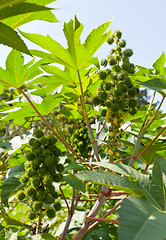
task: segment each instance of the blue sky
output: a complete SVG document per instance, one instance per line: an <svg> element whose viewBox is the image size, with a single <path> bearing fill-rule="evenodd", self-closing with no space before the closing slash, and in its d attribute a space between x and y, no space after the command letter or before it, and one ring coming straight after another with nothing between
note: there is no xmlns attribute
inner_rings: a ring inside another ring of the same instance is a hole
<svg viewBox="0 0 166 240"><path fill-rule="evenodd" d="M163 51L166 53L166 0L115 0L58 0L49 6L59 9L54 11L55 14L60 22L58 23L51 23L38 21L29 23L21 27L20 29L26 32L40 33L44 35L48 34L53 38L65 46L65 41L62 30L63 26L63 22L68 22L76 14L79 20L84 26L84 30L82 36L83 41L93 28L97 27L101 24L108 21L112 18L114 18L110 27L113 33L117 29L121 30L123 34L123 39L127 40L127 47L132 48L134 54L130 60L136 64L147 67L151 67L155 60L161 55ZM0 66L4 67L5 60L8 53L10 51L8 47L1 45L0 48L1 55L0 62ZM110 47L105 43L97 53L100 59L104 58L109 54ZM31 49L34 45L27 41L26 42Z"/></svg>

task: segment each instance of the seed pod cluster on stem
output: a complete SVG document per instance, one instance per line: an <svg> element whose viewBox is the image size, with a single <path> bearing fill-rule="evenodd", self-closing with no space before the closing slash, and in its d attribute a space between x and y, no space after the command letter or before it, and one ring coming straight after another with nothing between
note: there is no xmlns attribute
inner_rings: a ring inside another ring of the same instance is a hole
<svg viewBox="0 0 166 240"><path fill-rule="evenodd" d="M98 89L97 96L94 97L93 101L94 105L98 105L103 107L101 114L110 125L109 130L109 139L110 143L109 147L104 150L109 156L112 162L118 155L117 149L120 143L119 136L121 133L120 126L124 123L124 119L128 114L135 115L137 111L137 102L135 98L139 92L139 89L133 85L132 81L130 80L130 76L135 73L135 68L134 64L130 63L130 58L133 54L132 49L126 48L126 41L120 38L123 36L121 31L117 30L108 40L109 45L115 44L115 47L111 49L110 53L107 58L102 60L101 65L105 69L99 72L99 79L103 80L101 84Z"/></svg>
<svg viewBox="0 0 166 240"><path fill-rule="evenodd" d="M28 214L28 218L31 220L36 219L39 214L39 212L43 212L44 210L48 218L52 218L55 217L55 213L60 210L61 206L60 202L58 200L58 194L54 187L53 183L63 181L63 175L62 173L64 169L63 165L59 162L61 153L60 149L56 147L57 138L52 134L47 137L43 135L45 134L39 128L34 132L34 136L29 140L30 150L26 153L26 157L27 161L24 164L25 172L20 175L20 181L23 185L23 190L20 190L17 194L17 198L20 200L28 199L31 210ZM44 203L44 209L42 208Z"/></svg>

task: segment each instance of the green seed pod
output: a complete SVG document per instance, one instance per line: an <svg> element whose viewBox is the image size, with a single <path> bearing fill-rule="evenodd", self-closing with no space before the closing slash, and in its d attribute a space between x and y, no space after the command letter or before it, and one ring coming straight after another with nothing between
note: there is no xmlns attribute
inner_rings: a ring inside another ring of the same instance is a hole
<svg viewBox="0 0 166 240"><path fill-rule="evenodd" d="M105 71L100 71L99 74L99 78L103 80L106 79L107 75Z"/></svg>
<svg viewBox="0 0 166 240"><path fill-rule="evenodd" d="M49 175L45 175L42 182L43 182L43 185L46 186L52 184L53 180L51 176Z"/></svg>
<svg viewBox="0 0 166 240"><path fill-rule="evenodd" d="M135 108L131 108L130 110L129 108L129 112L131 115L135 115L137 111Z"/></svg>
<svg viewBox="0 0 166 240"><path fill-rule="evenodd" d="M36 212L32 211L31 210L28 214L28 218L31 220L33 220L37 217Z"/></svg>
<svg viewBox="0 0 166 240"><path fill-rule="evenodd" d="M59 182L63 181L63 175L59 173L60 174L55 174L53 179L55 182Z"/></svg>
<svg viewBox="0 0 166 240"><path fill-rule="evenodd" d="M48 140L47 137L43 136L42 138L41 136L40 142L42 146L44 146L48 144Z"/></svg>
<svg viewBox="0 0 166 240"><path fill-rule="evenodd" d="M61 205L60 202L55 202L53 205L54 209L57 211L59 211L61 209Z"/></svg>
<svg viewBox="0 0 166 240"><path fill-rule="evenodd" d="M33 177L31 181L32 187L35 187L33 188L38 189L40 186L40 178L34 178L33 180Z"/></svg>
<svg viewBox="0 0 166 240"><path fill-rule="evenodd" d="M115 33L115 37L116 35L118 39L120 39L122 35L122 32L120 30L116 30Z"/></svg>
<svg viewBox="0 0 166 240"><path fill-rule="evenodd" d="M110 82L107 82L104 87L105 89L105 90L109 91L111 89L112 85Z"/></svg>
<svg viewBox="0 0 166 240"><path fill-rule="evenodd" d="M33 161L31 160L35 159L35 156L30 150L27 154L26 152L26 159L29 161Z"/></svg>
<svg viewBox="0 0 166 240"><path fill-rule="evenodd" d="M51 155L51 153L50 149L45 148L43 149L42 150L42 155L43 157L47 157L47 156Z"/></svg>
<svg viewBox="0 0 166 240"><path fill-rule="evenodd" d="M134 108L137 104L137 101L134 99L130 99L128 103L128 105L130 108Z"/></svg>
<svg viewBox="0 0 166 240"><path fill-rule="evenodd" d="M121 67L119 65L115 65L114 67L113 65L113 70L118 73L121 71Z"/></svg>
<svg viewBox="0 0 166 240"><path fill-rule="evenodd" d="M132 49L126 49L123 51L123 55L129 57L130 57L134 54L133 53Z"/></svg>
<svg viewBox="0 0 166 240"><path fill-rule="evenodd" d="M55 210L53 208L49 208L46 210L46 214L49 219L50 217L50 219L55 217Z"/></svg>
<svg viewBox="0 0 166 240"><path fill-rule="evenodd" d="M108 100L105 104L106 107L109 108L111 107L111 101Z"/></svg>
<svg viewBox="0 0 166 240"><path fill-rule="evenodd" d="M126 77L128 78L125 78L124 83L128 88L131 88L133 86L131 81L130 78Z"/></svg>
<svg viewBox="0 0 166 240"><path fill-rule="evenodd" d="M36 140L33 145L32 148L33 149L39 148L41 145L41 144L39 140Z"/></svg>
<svg viewBox="0 0 166 240"><path fill-rule="evenodd" d="M55 135L51 134L52 135L49 135L48 139L49 143L52 147L53 144L54 146L57 141L57 137L56 139Z"/></svg>
<svg viewBox="0 0 166 240"><path fill-rule="evenodd" d="M108 39L107 42L109 45L113 44L114 40L114 38L112 37Z"/></svg>
<svg viewBox="0 0 166 240"><path fill-rule="evenodd" d="M111 57L109 60L109 65L111 65L111 66L116 64L117 62L115 58Z"/></svg>
<svg viewBox="0 0 166 240"><path fill-rule="evenodd" d="M111 70L110 69L106 69L105 71L108 76L111 75Z"/></svg>
<svg viewBox="0 0 166 240"><path fill-rule="evenodd" d="M44 203L47 204L52 204L55 200L55 198L49 194L47 194L44 200Z"/></svg>
<svg viewBox="0 0 166 240"><path fill-rule="evenodd" d="M126 41L125 40L121 40L119 43L119 47L124 48L126 45Z"/></svg>
<svg viewBox="0 0 166 240"><path fill-rule="evenodd" d="M29 179L25 174L24 172L22 175L21 173L20 179L19 179L22 184L24 184L28 183Z"/></svg>
<svg viewBox="0 0 166 240"><path fill-rule="evenodd" d="M130 63L126 62L123 62L122 65L122 69L128 71L130 68Z"/></svg>
<svg viewBox="0 0 166 240"><path fill-rule="evenodd" d="M45 193L46 194L44 190L42 189L38 189L37 192L37 196L35 197L39 200L37 201L43 201L45 197Z"/></svg>
<svg viewBox="0 0 166 240"><path fill-rule="evenodd" d="M100 92L100 93L99 97L103 100L106 100L107 98L108 97L106 92Z"/></svg>
<svg viewBox="0 0 166 240"><path fill-rule="evenodd" d="M41 163L41 160L39 159L34 159L32 162L32 168L35 170L39 170L39 167Z"/></svg>
<svg viewBox="0 0 166 240"><path fill-rule="evenodd" d="M44 160L45 167L46 166L48 166L52 165L53 161L53 157L51 156L47 156Z"/></svg>
<svg viewBox="0 0 166 240"><path fill-rule="evenodd" d="M118 112L119 108L120 108L119 104L115 103L116 104L112 104L111 107L111 111L114 112Z"/></svg>
<svg viewBox="0 0 166 240"><path fill-rule="evenodd" d="M94 97L93 100L93 104L96 105L100 105L101 103L101 99L98 97Z"/></svg>
<svg viewBox="0 0 166 240"><path fill-rule="evenodd" d="M34 136L37 138L40 138L44 136L44 134L42 130L38 129L37 128L34 132Z"/></svg>
<svg viewBox="0 0 166 240"><path fill-rule="evenodd" d="M29 186L26 190L26 194L29 196L31 196L35 194L36 192L36 190L31 186Z"/></svg>
<svg viewBox="0 0 166 240"><path fill-rule="evenodd" d="M32 146L33 146L33 145L36 141L36 139L35 138L31 138L29 141L29 145Z"/></svg>
<svg viewBox="0 0 166 240"><path fill-rule="evenodd" d="M124 80L126 75L125 73L119 73L118 76L119 81L120 80Z"/></svg>
<svg viewBox="0 0 166 240"><path fill-rule="evenodd" d="M40 202L34 202L33 207L36 211L40 210L42 207L42 203Z"/></svg>
<svg viewBox="0 0 166 240"><path fill-rule="evenodd" d="M63 172L64 170L64 166L62 164L58 164L56 167L58 172Z"/></svg>
<svg viewBox="0 0 166 240"><path fill-rule="evenodd" d="M31 178L32 177L36 175L36 171L31 168L27 168L29 169L26 169L26 173L27 177Z"/></svg>
<svg viewBox="0 0 166 240"><path fill-rule="evenodd" d="M18 200L23 201L21 200L25 199L26 196L23 190L20 190L17 194L17 196Z"/></svg>
<svg viewBox="0 0 166 240"><path fill-rule="evenodd" d="M106 67L107 65L107 59L102 59L101 62L101 66Z"/></svg>
<svg viewBox="0 0 166 240"><path fill-rule="evenodd" d="M47 185L46 186L46 190L49 194L50 192L50 195L54 197L55 191L55 187L51 184Z"/></svg>
<svg viewBox="0 0 166 240"><path fill-rule="evenodd" d="M42 148L40 147L36 148L32 147L32 149L33 153L37 156L40 156L42 153Z"/></svg>
<svg viewBox="0 0 166 240"><path fill-rule="evenodd" d="M128 90L128 95L131 97L135 97L136 96L136 92L135 88L132 88Z"/></svg>
<svg viewBox="0 0 166 240"><path fill-rule="evenodd" d="M102 109L101 114L102 117L105 117L106 116L107 110L106 109Z"/></svg>
<svg viewBox="0 0 166 240"><path fill-rule="evenodd" d="M53 153L55 157L58 157L62 154L60 149L58 148L54 148Z"/></svg>

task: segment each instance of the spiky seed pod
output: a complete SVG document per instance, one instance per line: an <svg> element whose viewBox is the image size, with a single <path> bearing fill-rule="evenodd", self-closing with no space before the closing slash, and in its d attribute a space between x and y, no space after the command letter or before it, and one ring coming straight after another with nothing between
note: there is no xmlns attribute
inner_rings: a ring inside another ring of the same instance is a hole
<svg viewBox="0 0 166 240"><path fill-rule="evenodd" d="M107 42L109 45L113 44L114 40L114 38L112 37L108 39Z"/></svg>
<svg viewBox="0 0 166 240"><path fill-rule="evenodd" d="M31 210L28 214L28 218L31 220L33 220L37 217L36 212L32 211Z"/></svg>
<svg viewBox="0 0 166 240"><path fill-rule="evenodd" d="M48 138L44 136L40 138L40 142L42 146L44 146L48 144Z"/></svg>
<svg viewBox="0 0 166 240"><path fill-rule="evenodd" d="M133 53L132 49L126 49L123 51L123 55L129 57L130 57L134 54Z"/></svg>
<svg viewBox="0 0 166 240"><path fill-rule="evenodd" d="M49 136L48 140L50 145L54 145L57 141L57 137L56 139L55 135L51 135L53 134L49 135Z"/></svg>
<svg viewBox="0 0 166 240"><path fill-rule="evenodd" d="M29 145L32 146L33 146L33 145L36 141L36 139L35 138L31 138L29 141Z"/></svg>
<svg viewBox="0 0 166 240"><path fill-rule="evenodd" d="M55 217L55 210L53 208L49 208L46 210L46 214L49 219L50 217L50 219Z"/></svg>
<svg viewBox="0 0 166 240"><path fill-rule="evenodd" d="M126 41L125 40L121 40L119 43L119 47L124 48L126 45Z"/></svg>
<svg viewBox="0 0 166 240"><path fill-rule="evenodd" d="M101 66L106 67L107 65L107 59L102 59L101 62Z"/></svg>
<svg viewBox="0 0 166 240"><path fill-rule="evenodd" d="M42 207L42 203L40 202L34 202L33 207L36 211L40 210Z"/></svg>
<svg viewBox="0 0 166 240"><path fill-rule="evenodd" d="M60 174L55 174L54 178L52 179L56 182L60 182L63 181L63 175L59 173Z"/></svg>
<svg viewBox="0 0 166 240"><path fill-rule="evenodd" d="M31 186L29 186L26 190L26 194L29 196L31 196L35 194L36 192L36 190Z"/></svg>
<svg viewBox="0 0 166 240"><path fill-rule="evenodd" d="M50 149L45 148L43 149L42 150L42 155L43 157L47 157L47 156L51 155L51 153Z"/></svg>
<svg viewBox="0 0 166 240"><path fill-rule="evenodd" d="M117 62L115 58L111 57L109 60L109 65L111 65L111 66L116 64Z"/></svg>
<svg viewBox="0 0 166 240"><path fill-rule="evenodd" d="M35 155L30 151L26 153L26 159L29 161L33 161L31 160L35 159Z"/></svg>
<svg viewBox="0 0 166 240"><path fill-rule="evenodd" d="M48 204L52 204L55 200L55 199L52 195L48 194L47 194L44 200L44 203Z"/></svg>
<svg viewBox="0 0 166 240"><path fill-rule="evenodd" d="M55 202L53 205L54 209L57 211L59 211L61 209L61 205L60 202Z"/></svg>
<svg viewBox="0 0 166 240"><path fill-rule="evenodd" d="M105 89L105 90L109 91L111 89L112 85L110 82L107 82L104 87Z"/></svg>
<svg viewBox="0 0 166 240"><path fill-rule="evenodd" d="M43 181L42 181L45 186L50 185L52 184L53 180L51 176L49 175L45 175L43 179Z"/></svg>
<svg viewBox="0 0 166 240"><path fill-rule="evenodd" d="M21 200L25 199L26 196L23 190L20 190L17 194L17 196L18 200L23 201Z"/></svg>
<svg viewBox="0 0 166 240"><path fill-rule="evenodd" d="M122 35L122 32L120 30L116 30L115 35L115 37L116 35L118 39L120 39Z"/></svg>
<svg viewBox="0 0 166 240"><path fill-rule="evenodd" d="M58 164L56 167L58 172L63 172L64 170L64 166L62 164Z"/></svg>
<svg viewBox="0 0 166 240"><path fill-rule="evenodd" d="M97 96L93 98L93 104L96 105L100 105L101 103L101 99Z"/></svg>
<svg viewBox="0 0 166 240"><path fill-rule="evenodd" d="M103 80L106 79L107 75L105 71L100 71L99 74L99 78Z"/></svg>
<svg viewBox="0 0 166 240"><path fill-rule="evenodd" d="M60 149L59 148L55 148L53 151L55 157L58 157L62 154Z"/></svg>
<svg viewBox="0 0 166 240"><path fill-rule="evenodd" d="M24 172L22 175L21 173L20 179L19 179L21 183L26 184L29 180L29 179L25 174Z"/></svg>
<svg viewBox="0 0 166 240"><path fill-rule="evenodd" d="M34 132L34 136L37 138L40 138L44 136L44 134L42 130L38 129L37 128Z"/></svg>
<svg viewBox="0 0 166 240"><path fill-rule="evenodd" d="M34 188L37 189L40 187L40 179L39 178L35 178L33 179L32 177L31 183Z"/></svg>

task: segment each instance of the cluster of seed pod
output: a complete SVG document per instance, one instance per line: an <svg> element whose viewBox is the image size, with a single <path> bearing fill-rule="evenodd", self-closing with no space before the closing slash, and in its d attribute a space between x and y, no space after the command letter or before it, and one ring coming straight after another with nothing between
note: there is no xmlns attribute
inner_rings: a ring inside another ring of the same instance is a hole
<svg viewBox="0 0 166 240"><path fill-rule="evenodd" d="M106 68L109 64L109 68L99 72L99 78L103 80L98 90L97 96L93 100L94 105L99 105L103 107L101 114L105 119L108 123L111 123L109 129L109 135L110 147L105 150L110 157L110 161L114 160L114 155L118 158L118 152L116 152L120 142L118 137L121 133L120 128L124 121L125 116L129 113L129 114L134 115L137 111L137 102L135 98L139 92L138 88L134 86L129 77L129 76L135 72L135 68L134 64L130 63L130 58L133 54L133 50L126 48L126 41L121 39L122 35L121 31L117 30L108 40L108 44L112 44L115 43L115 48L112 48L109 56L101 61L101 65Z"/></svg>
<svg viewBox="0 0 166 240"><path fill-rule="evenodd" d="M89 154L87 153L91 152L92 148L90 138L89 136L87 127L84 126L84 124L79 124L77 129L75 131L73 135L73 143L74 149L73 147L74 151L75 151L80 154L83 158L88 158L89 156Z"/></svg>
<svg viewBox="0 0 166 240"><path fill-rule="evenodd" d="M34 137L30 139L29 143L31 150L26 153L26 157L27 161L24 164L25 172L20 175L20 181L23 185L23 190L20 190L17 194L17 198L20 200L28 199L32 210L28 214L28 218L31 220L35 219L39 213L39 211L45 210L48 218L54 218L56 211L61 210L61 205L57 198L58 198L58 194L53 184L55 182L59 182L63 181L63 177L62 173L64 169L63 165L59 163L59 157L61 153L60 149L55 146L57 140L54 135L49 135L49 137L45 137L43 132L39 129L34 132ZM43 203L46 206L43 210Z"/></svg>

